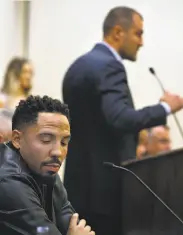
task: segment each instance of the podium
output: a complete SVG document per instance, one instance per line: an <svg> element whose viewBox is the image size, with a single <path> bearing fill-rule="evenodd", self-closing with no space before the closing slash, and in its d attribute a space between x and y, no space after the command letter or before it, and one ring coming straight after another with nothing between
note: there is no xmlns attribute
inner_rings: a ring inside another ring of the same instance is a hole
<svg viewBox="0 0 183 235"><path fill-rule="evenodd" d="M183 224L174 217L158 200L132 175L128 172L122 171L122 235L183 235ZM183 221L183 149L178 149L155 157L151 157L140 160L127 161L122 163L122 165L132 171L144 181Z"/></svg>

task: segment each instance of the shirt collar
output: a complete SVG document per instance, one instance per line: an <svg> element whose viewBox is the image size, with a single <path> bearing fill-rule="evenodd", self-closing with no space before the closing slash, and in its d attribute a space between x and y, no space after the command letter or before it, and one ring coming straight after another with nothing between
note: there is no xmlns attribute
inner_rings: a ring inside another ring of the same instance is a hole
<svg viewBox="0 0 183 235"><path fill-rule="evenodd" d="M107 47L111 52L118 62L119 61L121 63L122 63L122 59L118 52L111 46L107 43L108 42L103 41L99 44L101 44Z"/></svg>

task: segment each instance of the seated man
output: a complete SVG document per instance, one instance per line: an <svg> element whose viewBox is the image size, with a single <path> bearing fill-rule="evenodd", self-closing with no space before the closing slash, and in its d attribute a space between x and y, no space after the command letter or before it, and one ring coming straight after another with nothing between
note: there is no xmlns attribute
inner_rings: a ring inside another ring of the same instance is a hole
<svg viewBox="0 0 183 235"><path fill-rule="evenodd" d="M147 148L148 136L148 132L145 128L144 130L140 131L139 135L139 139L138 144L136 151L136 157L137 159L141 159L145 157L147 153Z"/></svg>
<svg viewBox="0 0 183 235"><path fill-rule="evenodd" d="M0 109L0 143L1 143L11 140L12 130L12 120L13 112L7 109Z"/></svg>
<svg viewBox="0 0 183 235"><path fill-rule="evenodd" d="M86 220L78 220L78 216L75 212L67 198L65 189L57 173L67 153L70 136L70 126L68 118L69 114L68 108L58 100L55 100L46 96L42 98L38 96L30 96L25 100L21 100L14 113L12 120L12 142L0 144L0 234L5 235L36 235L37 227L49 227L49 235L93 235L94 233L89 226L86 226Z"/></svg>

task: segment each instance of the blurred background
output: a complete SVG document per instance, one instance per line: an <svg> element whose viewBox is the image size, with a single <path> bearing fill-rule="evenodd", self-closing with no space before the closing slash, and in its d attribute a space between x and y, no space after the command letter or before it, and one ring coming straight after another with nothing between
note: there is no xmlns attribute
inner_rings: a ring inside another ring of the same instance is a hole
<svg viewBox="0 0 183 235"><path fill-rule="evenodd" d="M32 67L25 68L25 75L32 81L29 93L43 95L48 95L57 98L62 99L61 88L62 79L65 72L68 67L75 58L92 48L94 44L102 39L102 22L107 12L113 7L120 5L124 5L132 7L139 11L144 16L144 46L140 52L136 63L125 62L129 80L136 107L137 108L156 103L161 95L161 91L156 80L148 71L148 67L154 67L158 75L161 79L166 89L179 94L183 97L183 29L182 25L183 19L183 0L177 0L121 0L105 1L91 0L38 0L26 1L0 0L0 85L3 87L7 66L13 58L18 56L28 58ZM173 118L170 115L168 123L171 132L172 146L175 149L183 146L183 140L179 133ZM183 126L183 110L177 114L182 126Z"/></svg>

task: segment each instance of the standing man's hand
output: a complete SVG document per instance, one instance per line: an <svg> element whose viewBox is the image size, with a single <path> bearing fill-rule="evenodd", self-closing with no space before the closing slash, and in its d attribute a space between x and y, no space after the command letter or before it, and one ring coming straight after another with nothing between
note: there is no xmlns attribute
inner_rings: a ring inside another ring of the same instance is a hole
<svg viewBox="0 0 183 235"><path fill-rule="evenodd" d="M183 98L178 95L173 94L168 92L165 92L163 96L161 97L160 101L163 102L167 103L169 105L171 109L171 113L174 113L182 109L183 107Z"/></svg>

